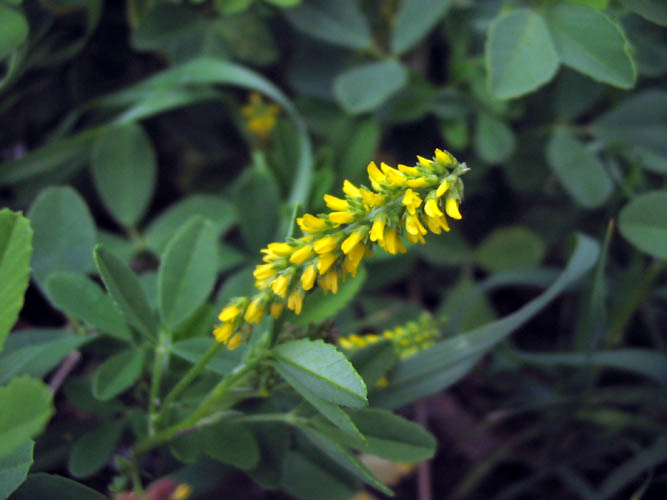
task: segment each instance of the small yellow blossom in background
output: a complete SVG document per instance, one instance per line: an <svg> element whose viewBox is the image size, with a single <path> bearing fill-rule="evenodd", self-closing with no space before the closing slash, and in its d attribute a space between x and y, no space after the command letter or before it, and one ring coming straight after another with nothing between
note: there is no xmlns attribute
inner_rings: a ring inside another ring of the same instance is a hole
<svg viewBox="0 0 667 500"><path fill-rule="evenodd" d="M190 497L192 493L192 489L189 484L185 483L180 483L171 494L170 500L185 500Z"/></svg>
<svg viewBox="0 0 667 500"><path fill-rule="evenodd" d="M245 119L248 129L262 140L266 140L277 123L277 119L280 113L280 108L277 104L271 103L268 104L264 102L262 96L258 93L254 92L249 95L248 103L241 108L241 112Z"/></svg>
<svg viewBox="0 0 667 500"><path fill-rule="evenodd" d="M284 242L274 242L261 250L263 263L255 267L255 285L259 292L252 297L238 297L230 300L218 316L221 324L215 327L213 333L217 340L233 350L243 342L241 327L244 323L256 324L269 314L276 318L283 314L285 306L297 314L301 312L306 293L317 285L325 292L337 293L341 282L349 276L354 277L364 257L371 255L374 243L393 255L407 251L401 238L403 234L412 243L423 243L428 232L439 234L450 229L447 218L460 219L459 205L463 197L463 183L459 177L469 170L465 164L461 164L448 152L436 148L434 157L430 160L419 156L416 166L399 165L396 169L382 162L379 167L372 161L367 168L371 187L357 186L346 180L343 186L344 198L328 195L323 198L330 212L316 215L306 214L296 221L303 233L302 237L290 237ZM415 349L424 348L419 340Z"/></svg>
<svg viewBox="0 0 667 500"><path fill-rule="evenodd" d="M349 351L353 351L384 340L390 341L395 347L399 358L403 359L411 356L434 345L440 335L439 327L439 323L434 317L425 312L418 320L409 322L403 325L384 331L380 334L370 334L362 335L352 334L339 338L338 342L341 347Z"/></svg>

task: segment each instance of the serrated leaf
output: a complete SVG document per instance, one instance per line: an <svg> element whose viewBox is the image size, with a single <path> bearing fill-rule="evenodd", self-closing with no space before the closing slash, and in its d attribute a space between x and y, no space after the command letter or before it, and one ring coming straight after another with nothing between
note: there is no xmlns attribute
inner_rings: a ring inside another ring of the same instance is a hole
<svg viewBox="0 0 667 500"><path fill-rule="evenodd" d="M611 194L614 186L610 176L597 156L575 137L571 133L564 131L556 131L552 136L547 146L547 160L565 189L577 203L586 208L596 208L603 204Z"/></svg>
<svg viewBox="0 0 667 500"><path fill-rule="evenodd" d="M144 352L140 349L128 349L110 357L98 368L93 378L92 392L95 397L103 401L109 400L128 389L137 381L143 372L144 362Z"/></svg>
<svg viewBox="0 0 667 500"><path fill-rule="evenodd" d="M667 191L653 191L636 197L622 209L619 215L619 229L622 236L635 246L644 252L657 258L667 258Z"/></svg>
<svg viewBox="0 0 667 500"><path fill-rule="evenodd" d="M52 329L40 329L38 330L22 330L14 332L7 340L4 351L0 357L0 385L5 383L13 377L19 375L30 375L37 378L42 378L62 361L66 356L79 347L97 338L95 335L82 336L66 330Z"/></svg>
<svg viewBox="0 0 667 500"><path fill-rule="evenodd" d="M127 227L134 226L144 214L153 195L157 175L156 156L149 138L140 125L131 123L112 130L97 139L92 151L92 170L94 183L103 203L111 215L122 225Z"/></svg>
<svg viewBox="0 0 667 500"><path fill-rule="evenodd" d="M284 343L277 346L273 352L277 365L283 370L298 379L306 388L325 401L352 407L363 407L366 403L366 386L347 358L333 346L322 341L313 341L306 339L302 339Z"/></svg>
<svg viewBox="0 0 667 500"><path fill-rule="evenodd" d="M29 220L22 215L5 208L0 211L0 352L1 352L6 339L16 320L23 305L25 292L29 282L30 272L30 262L32 251L32 238L33 232L30 226Z"/></svg>
<svg viewBox="0 0 667 500"><path fill-rule="evenodd" d="M73 477L80 478L88 477L94 474L100 470L110 461L120 439L126 424L124 420L116 420L107 422L92 430L87 432L74 442L68 462L68 470Z"/></svg>
<svg viewBox="0 0 667 500"><path fill-rule="evenodd" d="M125 322L121 313L115 305L112 299L95 283L85 276L69 273L57 272L51 274L46 283L47 294L52 303L67 315L83 321L89 325L124 342L132 341L132 334Z"/></svg>
<svg viewBox="0 0 667 500"><path fill-rule="evenodd" d="M319 288L305 299L301 314L292 318L291 321L300 326L306 326L311 323L319 323L329 318L333 317L351 301L361 289L366 279L366 269L361 266L355 278L348 278L340 287L338 293L334 294L326 294Z"/></svg>
<svg viewBox="0 0 667 500"><path fill-rule="evenodd" d="M345 433L355 437L357 439L363 439L359 431L345 412L336 404L323 399L305 386L307 385L302 384L297 376L288 370L278 364L275 369L295 391L326 418Z"/></svg>
<svg viewBox="0 0 667 500"><path fill-rule="evenodd" d="M5 500L17 488L23 483L33 462L33 457L34 441L30 440L20 446L8 455L0 459L0 500Z"/></svg>
<svg viewBox="0 0 667 500"><path fill-rule="evenodd" d="M631 88L636 80L636 68L630 54L630 46L620 26L599 10L583 6L559 4L551 8L545 17L559 58L563 63L581 72L598 81L622 88Z"/></svg>
<svg viewBox="0 0 667 500"><path fill-rule="evenodd" d="M41 432L53 413L52 394L48 386L39 380L28 377L15 377L6 386L0 387L0 407L4 409L0 413L0 458L5 457L11 453Z"/></svg>
<svg viewBox="0 0 667 500"><path fill-rule="evenodd" d="M334 94L345 110L350 113L359 113L371 111L377 108L407 84L408 74L407 69L398 61L382 61L363 64L347 70L339 75L334 82Z"/></svg>
<svg viewBox="0 0 667 500"><path fill-rule="evenodd" d="M129 324L133 326L149 340L154 340L156 336L155 318L139 280L127 264L102 246L98 245L94 250L95 262L101 277L109 293L127 320Z"/></svg>
<svg viewBox="0 0 667 500"><path fill-rule="evenodd" d="M501 16L494 21L489 28L485 50L485 56L487 75L490 90L497 97L503 99L514 98L533 91L547 82L555 75L559 64L558 56L543 18L534 11L524 8L520 8Z"/></svg>
<svg viewBox="0 0 667 500"><path fill-rule="evenodd" d="M171 329L190 316L206 299L211 293L217 277L217 241L218 235L214 224L200 216L195 216L175 234L164 252L158 275L159 310L162 321Z"/></svg>
<svg viewBox="0 0 667 500"><path fill-rule="evenodd" d="M205 217L214 223L218 234L222 233L229 229L237 220L238 215L235 206L220 197L201 194L194 194L172 205L151 222L144 235L147 246L158 253L162 253L175 232L193 216L200 215Z"/></svg>
<svg viewBox="0 0 667 500"><path fill-rule="evenodd" d="M34 230L32 263L33 277L41 286L45 286L46 281L52 272L61 271L77 273L85 273L93 268L92 253L95 243L95 227L93 219L85 202L78 193L69 187L49 187L41 192L33 204L28 214Z"/></svg>

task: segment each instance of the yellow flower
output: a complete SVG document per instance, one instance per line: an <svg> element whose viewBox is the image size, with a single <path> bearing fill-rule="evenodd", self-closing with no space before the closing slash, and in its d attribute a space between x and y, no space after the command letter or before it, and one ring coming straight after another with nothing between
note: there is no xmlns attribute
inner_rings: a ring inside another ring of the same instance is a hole
<svg viewBox="0 0 667 500"><path fill-rule="evenodd" d="M280 302L273 302L270 307L270 314L276 319L277 319L281 316L284 309L284 303Z"/></svg>
<svg viewBox="0 0 667 500"><path fill-rule="evenodd" d="M279 243L270 243L267 247L268 251L278 256L287 256L291 254L293 250L293 248L290 244L281 242Z"/></svg>
<svg viewBox="0 0 667 500"><path fill-rule="evenodd" d="M339 211L345 211L349 209L347 201L337 197L327 194L324 195L324 200L328 208L332 210Z"/></svg>
<svg viewBox="0 0 667 500"><path fill-rule="evenodd" d="M179 483L173 491L171 495L170 500L186 500L192 493L192 488L186 483Z"/></svg>
<svg viewBox="0 0 667 500"><path fill-rule="evenodd" d="M325 294L332 290L334 294L338 292L338 272L334 269L330 269L325 275L320 277L319 283L321 288L324 290Z"/></svg>
<svg viewBox="0 0 667 500"><path fill-rule="evenodd" d="M214 336L218 342L223 343L227 342L234 331L233 325L230 323L223 323L215 327L213 332Z"/></svg>
<svg viewBox="0 0 667 500"><path fill-rule="evenodd" d="M321 254L329 253L336 249L338 244L338 238L331 236L326 236L319 239L314 242L313 247L316 253Z"/></svg>
<svg viewBox="0 0 667 500"><path fill-rule="evenodd" d="M346 195L351 197L352 198L360 198L362 197L362 193L360 189L358 188L348 180L346 179L344 182L343 187L343 191Z"/></svg>
<svg viewBox="0 0 667 500"><path fill-rule="evenodd" d="M249 95L249 102L241 108L241 112L246 121L246 125L250 131L261 139L266 139L276 125L278 116L280 113L280 107L275 104L265 104L261 95L254 92Z"/></svg>
<svg viewBox="0 0 667 500"><path fill-rule="evenodd" d="M444 215L440 208L439 208L437 199L429 198L426 202L424 209L424 211L428 216L432 217L436 217Z"/></svg>
<svg viewBox="0 0 667 500"><path fill-rule="evenodd" d="M461 219L462 217L459 211L457 199L453 198L447 198L445 208L447 215L454 219Z"/></svg>
<svg viewBox="0 0 667 500"><path fill-rule="evenodd" d="M450 187L450 183L447 181L442 181L438 187L436 191L436 196L439 198L443 196L447 191Z"/></svg>
<svg viewBox="0 0 667 500"><path fill-rule="evenodd" d="M361 231L356 231L350 234L343 242L341 246L341 250L342 250L344 254L349 254L366 235L366 229Z"/></svg>
<svg viewBox="0 0 667 500"><path fill-rule="evenodd" d="M379 216L375 219L371 228L370 237L371 241L377 241L382 242L384 235L384 230L386 222L384 218Z"/></svg>
<svg viewBox="0 0 667 500"><path fill-rule="evenodd" d="M288 302L287 307L291 310L293 310L298 316L301 312L303 303L303 296L300 290L296 290L290 294L288 298Z"/></svg>
<svg viewBox="0 0 667 500"><path fill-rule="evenodd" d="M332 265L333 265L337 258L336 254L332 253L328 253L320 256L317 263L317 268L320 274L325 274Z"/></svg>
<svg viewBox="0 0 667 500"><path fill-rule="evenodd" d="M422 224L418 216L414 215L409 215L406 219L406 229L408 234L415 235L419 234L423 235L427 234L427 231Z"/></svg>
<svg viewBox="0 0 667 500"><path fill-rule="evenodd" d="M274 293L280 297L284 297L287 291L290 282L290 278L286 275L280 275L272 282L271 287Z"/></svg>
<svg viewBox="0 0 667 500"><path fill-rule="evenodd" d="M329 215L329 220L337 224L347 224L354 221L355 219L354 215L347 211L340 211L336 212L331 212Z"/></svg>
<svg viewBox="0 0 667 500"><path fill-rule="evenodd" d="M313 288L317 274L317 269L316 265L309 265L304 271L301 277L302 288L307 291ZM319 260L323 259L321 256Z"/></svg>
<svg viewBox="0 0 667 500"><path fill-rule="evenodd" d="M404 195L402 200L402 204L406 206L409 213L414 214L416 210L422 203L422 199L411 189L407 189Z"/></svg>
<svg viewBox="0 0 667 500"><path fill-rule="evenodd" d="M320 231L327 228L326 221L318 217L314 216L310 214L306 214L302 217L297 219L297 223L301 229L305 233L312 233Z"/></svg>
<svg viewBox="0 0 667 500"><path fill-rule="evenodd" d="M263 316L263 304L260 298L255 298L248 306L244 316L245 321L249 323L258 323L262 320Z"/></svg>
<svg viewBox="0 0 667 500"><path fill-rule="evenodd" d="M241 310L235 303L224 308L219 315L218 318L221 322L228 322L234 319L241 313Z"/></svg>
<svg viewBox="0 0 667 500"><path fill-rule="evenodd" d="M253 275L257 280L262 280L267 279L273 276L278 271L274 268L273 264L269 263L270 264L264 264L256 266Z"/></svg>
<svg viewBox="0 0 667 500"><path fill-rule="evenodd" d="M311 257L314 253L311 245L305 245L294 252L290 257L289 262L296 264L300 264Z"/></svg>
<svg viewBox="0 0 667 500"><path fill-rule="evenodd" d="M363 258L367 251L366 245L361 244L357 244L346 256L343 262L343 269L354 277L356 276L359 266Z"/></svg>
<svg viewBox="0 0 667 500"><path fill-rule="evenodd" d="M401 187L406 185L407 181L404 175L399 171L391 167L383 162L381 165L382 172L385 176L388 182L395 186Z"/></svg>
<svg viewBox="0 0 667 500"><path fill-rule="evenodd" d="M243 338L238 332L235 336L230 339L227 343L227 348L230 350L234 350L242 344Z"/></svg>
<svg viewBox="0 0 667 500"><path fill-rule="evenodd" d="M456 160L450 152L444 151L440 149L435 149L435 156L436 160L442 164L447 166L455 164Z"/></svg>

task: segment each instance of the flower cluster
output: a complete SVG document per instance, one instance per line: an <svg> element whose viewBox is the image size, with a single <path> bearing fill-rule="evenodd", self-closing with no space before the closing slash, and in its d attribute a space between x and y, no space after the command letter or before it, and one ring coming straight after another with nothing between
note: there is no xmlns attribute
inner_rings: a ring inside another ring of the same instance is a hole
<svg viewBox="0 0 667 500"><path fill-rule="evenodd" d="M367 168L371 187L356 186L346 180L343 186L344 198L327 195L323 198L330 212L316 215L306 214L296 220L304 236L270 244L263 251L263 264L258 265L254 272L258 293L252 297L233 298L218 316L222 324L213 329L216 339L234 350L243 340L240 328L243 323L259 323L268 313L277 318L281 316L286 306L297 314L301 312L305 294L317 285L326 292L337 293L340 281L348 275L355 276L363 258L371 254L371 249L375 243L391 254L407 252L400 236L405 235L411 243L425 243L424 236L430 231L436 234L450 230L447 218L460 219L459 205L463 196L463 185L460 176L468 170L465 164L461 164L448 152L436 148L434 157L430 160L419 156L415 166L398 165L396 169L382 162L379 167L372 161Z"/></svg>
<svg viewBox="0 0 667 500"><path fill-rule="evenodd" d="M352 351L383 340L389 341L394 345L399 358L404 359L430 347L436 342L440 335L438 321L429 314L425 312L418 320L409 322L404 325L385 331L380 334L370 334L362 335L352 334L339 338L338 342L341 347L349 351Z"/></svg>
<svg viewBox="0 0 667 500"><path fill-rule="evenodd" d="M241 112L245 119L247 127L250 131L261 139L267 139L276 124L278 115L280 114L280 107L276 104L265 104L262 97L259 93L254 92L249 95L249 102L241 108Z"/></svg>

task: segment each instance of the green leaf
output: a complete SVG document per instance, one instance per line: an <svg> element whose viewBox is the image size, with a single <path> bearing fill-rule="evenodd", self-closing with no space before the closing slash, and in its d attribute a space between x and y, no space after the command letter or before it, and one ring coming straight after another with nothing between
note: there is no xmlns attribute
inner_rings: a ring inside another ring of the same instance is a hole
<svg viewBox="0 0 667 500"><path fill-rule="evenodd" d="M321 398L318 394L309 389L306 385L302 383L298 375L280 365L275 365L276 370L295 391L326 418L345 433L355 437L357 439L363 440L363 437L350 418L338 405Z"/></svg>
<svg viewBox="0 0 667 500"><path fill-rule="evenodd" d="M661 0L621 0L621 2L624 6L640 15L645 19L659 25L667 27L667 5Z"/></svg>
<svg viewBox="0 0 667 500"><path fill-rule="evenodd" d="M616 107L604 114L593 123L592 130L595 135L608 142L615 143L658 157L663 167L654 169L661 173L667 173L667 143L664 139L667 134L667 92L655 89L647 89L632 95Z"/></svg>
<svg viewBox="0 0 667 500"><path fill-rule="evenodd" d="M364 15L359 7L359 0L339 0L335 2L324 0L308 0L297 7L283 11L288 21L297 29L315 38L337 45L352 49L369 49L374 45L370 29Z"/></svg>
<svg viewBox="0 0 667 500"><path fill-rule="evenodd" d="M364 168L373 157L379 146L382 135L382 128L377 119L370 117L363 120L354 126L351 131L351 135L342 150L342 156L341 170L344 176L354 182L365 182L365 172Z"/></svg>
<svg viewBox="0 0 667 500"><path fill-rule="evenodd" d="M15 323L24 302L24 295L29 282L30 272L30 262L32 251L32 231L29 220L22 215L5 208L0 211L0 352L9 333Z"/></svg>
<svg viewBox="0 0 667 500"><path fill-rule="evenodd" d="M0 384L4 384L13 377L19 375L30 375L37 378L42 378L61 362L65 357L79 347L95 339L95 335L82 336L66 330L50 329L41 329L37 330L18 330L7 339L4 352L0 356Z"/></svg>
<svg viewBox="0 0 667 500"><path fill-rule="evenodd" d="M300 382L320 398L334 403L352 407L363 407L366 403L366 387L362 379L344 355L333 346L320 340L316 341L302 339L279 344L273 352L278 367L298 378Z"/></svg>
<svg viewBox="0 0 667 500"><path fill-rule="evenodd" d="M103 401L107 401L130 388L139 378L142 374L144 365L144 350L134 348L123 351L108 358L97 370L93 378L92 392L96 398Z"/></svg>
<svg viewBox="0 0 667 500"><path fill-rule="evenodd" d="M56 271L64 271L76 273L84 273L92 269L92 253L95 243L95 227L93 219L84 201L78 193L69 187L49 187L41 192L33 204L28 214L34 230L32 265L34 279L44 287L50 274Z"/></svg>
<svg viewBox="0 0 667 500"><path fill-rule="evenodd" d="M194 194L172 205L153 220L146 230L144 237L147 246L158 253L162 253L175 232L193 216L200 215L212 221L215 226L218 236L228 230L237 220L238 216L234 205L220 197L201 194Z"/></svg>
<svg viewBox="0 0 667 500"><path fill-rule="evenodd" d="M496 314L484 291L464 272L461 277L446 293L437 314L448 319L446 326L447 331L456 333L479 327L496 319Z"/></svg>
<svg viewBox="0 0 667 500"><path fill-rule="evenodd" d="M599 247L595 241L583 235L578 235L576 248L566 268L557 280L543 293L510 315L476 329L456 335L439 342L434 346L400 362L392 372L389 387L372 394L371 401L372 405L390 408L395 408L439 391L457 381L466 374L485 353L531 319L565 289L591 269L598 257Z"/></svg>
<svg viewBox="0 0 667 500"><path fill-rule="evenodd" d="M494 164L501 163L508 159L514 152L516 145L516 140L512 129L502 121L487 113L482 112L479 116L475 133L474 142L475 150L482 160L487 163Z"/></svg>
<svg viewBox="0 0 667 500"><path fill-rule="evenodd" d="M480 244L475 251L475 256L479 265L489 271L495 272L529 268L538 266L544 257L546 250L545 245L541 238L528 228L521 226L513 226L497 229Z"/></svg>
<svg viewBox="0 0 667 500"><path fill-rule="evenodd" d="M392 491L374 476L372 472L361 463L358 458L350 453L338 443L334 441L319 431L309 428L301 428L301 430L314 445L316 446L327 456L339 465L360 479L388 495L393 495Z"/></svg>
<svg viewBox="0 0 667 500"><path fill-rule="evenodd" d="M547 160L561 183L570 196L580 205L589 209L601 206L610 196L614 188L613 181L598 157L573 135L568 132L559 130L553 134L547 146Z"/></svg>
<svg viewBox="0 0 667 500"><path fill-rule="evenodd" d="M364 437L365 441L352 441L346 436L339 433L335 430L319 429L325 434L338 441L362 452L380 457L395 462L404 462L413 463L427 460L433 457L437 443L433 435L420 426L386 410L369 408L351 411L349 415Z"/></svg>
<svg viewBox="0 0 667 500"><path fill-rule="evenodd" d="M41 432L53 414L52 394L48 386L41 381L28 377L15 377L6 386L0 387L0 407L4 409L0 413L0 458L5 457Z"/></svg>
<svg viewBox="0 0 667 500"><path fill-rule="evenodd" d="M211 345L214 340L212 336L205 338L196 338L175 342L172 347L172 353L181 358L194 364L204 355ZM207 370L215 372L221 375L226 375L232 371L241 361L244 350L243 346L232 351L225 349L220 349L206 366Z"/></svg>
<svg viewBox="0 0 667 500"><path fill-rule="evenodd" d="M300 326L306 326L311 323L319 323L334 316L348 304L357 294L361 289L366 279L366 273L365 268L361 267L358 272L356 278L349 278L341 285L337 294L326 294L319 288L305 299L302 311L300 315L294 317L291 321Z"/></svg>
<svg viewBox="0 0 667 500"><path fill-rule="evenodd" d="M621 210L619 217L619 229L622 236L635 246L644 252L658 258L667 258L667 191L653 191L642 195L635 198Z"/></svg>
<svg viewBox="0 0 667 500"><path fill-rule="evenodd" d="M0 459L0 500L4 500L23 483L33 462L33 457L34 441L30 440L24 444L15 449L12 453Z"/></svg>
<svg viewBox="0 0 667 500"><path fill-rule="evenodd" d="M637 348L627 348L607 351L572 353L568 352L564 353L534 353L515 351L511 351L510 355L523 362L547 367L554 366L572 366L577 367L588 366L620 370L637 373L653 380L661 384L667 384L667 356L660 352Z"/></svg>
<svg viewBox="0 0 667 500"><path fill-rule="evenodd" d="M296 450L292 450L285 456L282 480L282 486L291 494L300 499L307 500L348 500L358 493L360 485L354 478L329 459L321 456L314 457L308 456Z"/></svg>
<svg viewBox="0 0 667 500"><path fill-rule="evenodd" d="M622 88L631 88L636 82L636 69L630 54L630 46L620 26L599 10L583 6L559 4L549 9L546 18L558 56L563 63L598 81Z"/></svg>
<svg viewBox="0 0 667 500"><path fill-rule="evenodd" d="M96 473L109 463L121 437L125 426L125 420L116 420L107 422L92 430L87 432L75 441L72 447L68 462L68 471L73 477L80 478L88 477Z"/></svg>
<svg viewBox="0 0 667 500"><path fill-rule="evenodd" d="M240 230L247 248L253 252L257 252L274 238L280 219L280 194L274 177L263 160L255 162L253 166L242 174L235 187L234 198L238 210Z"/></svg>
<svg viewBox="0 0 667 500"><path fill-rule="evenodd" d="M172 328L192 314L206 299L210 295L216 280L217 256L217 232L214 224L200 216L195 216L178 231L168 245L164 253L158 276L159 309L162 321L168 326Z"/></svg>
<svg viewBox="0 0 667 500"><path fill-rule="evenodd" d="M12 53L27 38L29 31L29 26L24 16L20 12L13 8L0 4L0 26L2 26L2 30L0 30L0 61Z"/></svg>
<svg viewBox="0 0 667 500"><path fill-rule="evenodd" d="M215 459L243 470L251 469L256 466L260 458L260 451L256 438L244 424L225 422L203 428L200 433L204 443L204 449L207 454Z"/></svg>
<svg viewBox="0 0 667 500"><path fill-rule="evenodd" d="M559 64L557 53L544 20L540 15L526 8L521 8L499 17L490 25L485 48L485 56L488 84L491 91L496 97L503 99L515 98L533 91L547 82L555 75Z"/></svg>
<svg viewBox="0 0 667 500"><path fill-rule="evenodd" d="M94 183L104 205L115 220L125 227L132 227L142 218L153 195L156 181L156 157L149 137L139 125L127 124L105 134L96 140L92 152L92 171Z"/></svg>
<svg viewBox="0 0 667 500"><path fill-rule="evenodd" d="M452 3L452 0L403 0L394 20L393 25L390 44L392 53L398 55L414 47L420 40L424 38L429 31L434 28L444 15Z"/></svg>
<svg viewBox="0 0 667 500"><path fill-rule="evenodd" d="M26 481L12 496L12 500L45 500L55 498L59 500L107 500L107 497L84 485L66 478L60 476L43 473L38 473L29 475Z"/></svg>
<svg viewBox="0 0 667 500"><path fill-rule="evenodd" d="M393 95L397 93L407 83L408 73L407 69L399 61L381 61L359 65L347 70L339 75L334 82L334 93L337 99L345 110L350 113L359 113L371 111L377 108Z"/></svg>
<svg viewBox="0 0 667 500"><path fill-rule="evenodd" d="M50 275L46 283L47 294L52 303L67 315L85 322L92 327L124 342L132 341L132 333L128 328L121 313L116 306L110 296L105 293L98 285L85 276L69 273L57 272Z"/></svg>
<svg viewBox="0 0 667 500"><path fill-rule="evenodd" d="M101 277L110 295L125 317L129 324L133 326L149 340L154 340L156 336L155 327L155 318L139 280L127 264L103 247L98 245L94 252L96 264Z"/></svg>

